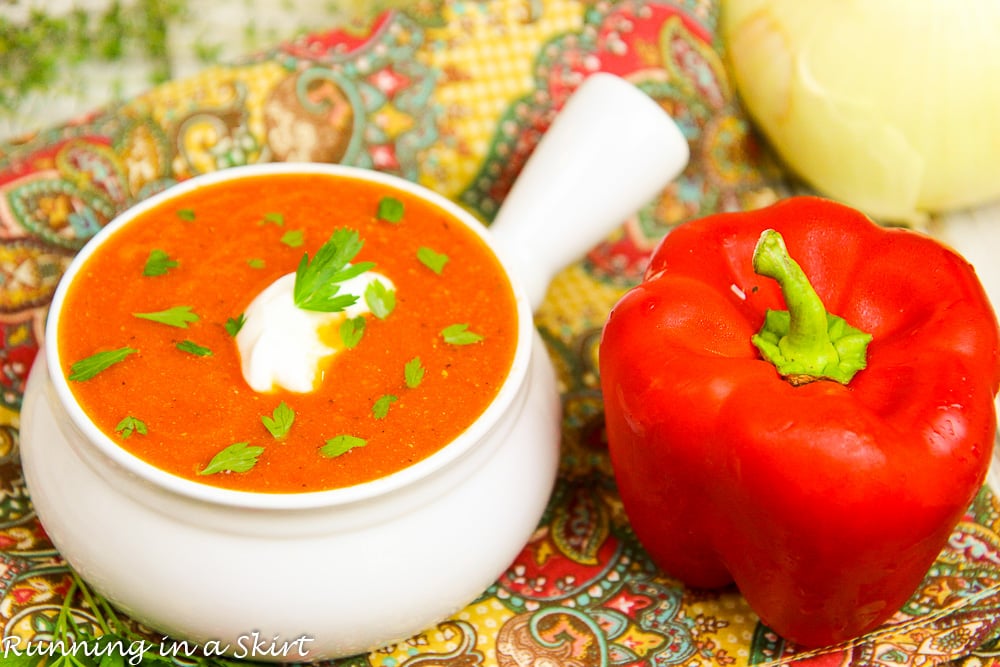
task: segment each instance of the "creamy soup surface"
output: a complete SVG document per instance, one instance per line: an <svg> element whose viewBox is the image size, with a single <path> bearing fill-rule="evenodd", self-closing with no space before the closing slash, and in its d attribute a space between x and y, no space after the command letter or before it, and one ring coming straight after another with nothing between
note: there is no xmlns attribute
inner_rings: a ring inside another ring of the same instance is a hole
<svg viewBox="0 0 1000 667"><path fill-rule="evenodd" d="M67 293L58 333L62 369L83 409L104 433L136 456L170 473L211 485L249 491L283 493L325 490L366 482L400 470L434 453L466 429L489 406L509 370L517 342L517 313L512 289L497 261L482 241L446 212L403 191L346 177L289 174L250 177L200 188L159 205L123 227L90 256ZM353 317L342 315L318 329L318 336L336 352L323 358L313 391L253 390L245 379L236 342L249 304L267 287L316 257L337 230L353 234L362 247L347 265L374 264L371 270L387 279L382 290L356 296L367 312Z"/></svg>

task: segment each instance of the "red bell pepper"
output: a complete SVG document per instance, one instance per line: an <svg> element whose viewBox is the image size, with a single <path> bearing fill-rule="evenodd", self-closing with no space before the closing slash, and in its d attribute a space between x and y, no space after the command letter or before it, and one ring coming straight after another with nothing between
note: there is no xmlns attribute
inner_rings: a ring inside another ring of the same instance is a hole
<svg viewBox="0 0 1000 667"><path fill-rule="evenodd" d="M805 646L823 646L862 635L889 619L913 594L983 482L989 464L996 423L994 401L1000 382L1000 332L990 302L970 265L949 248L918 232L880 227L854 210L821 198L796 197L753 212L720 214L685 224L668 234L655 251L643 281L614 306L604 330L599 351L609 452L624 506L636 535L662 570L693 587L718 587L734 582L763 622L785 638Z"/></svg>

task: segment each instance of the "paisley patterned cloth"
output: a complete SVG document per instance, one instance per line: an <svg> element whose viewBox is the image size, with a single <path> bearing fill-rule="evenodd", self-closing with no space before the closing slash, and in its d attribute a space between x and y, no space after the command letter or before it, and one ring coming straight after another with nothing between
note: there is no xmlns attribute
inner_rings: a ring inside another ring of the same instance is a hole
<svg viewBox="0 0 1000 667"><path fill-rule="evenodd" d="M617 666L790 664L928 665L959 661L985 665L997 656L1000 619L1000 503L984 488L913 598L884 628L849 644L811 652L789 645L761 624L736 590L690 591L657 571L632 534L616 493L604 442L596 360L600 329L612 304L638 280L654 243L677 224L702 214L761 206L794 188L754 135L737 103L715 38L716 0L422 0L357 26L316 33L245 60L160 86L115 108L0 146L0 626L3 637L45 638L61 609L99 634L92 600L85 597L33 514L18 462L18 413L24 382L40 343L46 307L55 285L75 251L123 208L192 175L246 163L299 160L345 163L391 172L422 183L462 204L488 224L527 157L568 95L591 73L608 70L634 82L674 117L691 144L692 162L680 178L579 262L557 276L536 319L559 373L564 405L562 466L547 515L513 565L478 600L436 627L399 644L332 664L347 666Z"/></svg>

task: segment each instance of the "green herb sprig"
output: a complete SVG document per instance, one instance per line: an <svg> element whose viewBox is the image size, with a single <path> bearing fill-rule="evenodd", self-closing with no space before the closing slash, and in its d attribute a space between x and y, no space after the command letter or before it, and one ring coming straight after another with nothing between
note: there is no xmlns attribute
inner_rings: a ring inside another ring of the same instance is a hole
<svg viewBox="0 0 1000 667"><path fill-rule="evenodd" d="M167 252L160 249L151 250L143 269L143 276L152 277L164 275L171 269L179 266L179 262L170 258Z"/></svg>
<svg viewBox="0 0 1000 667"><path fill-rule="evenodd" d="M461 346L473 344L484 339L482 335L469 330L469 325L465 323L459 323L448 326L441 331L441 335L445 342L452 345Z"/></svg>
<svg viewBox="0 0 1000 667"><path fill-rule="evenodd" d="M389 394L386 394L379 397L374 403L372 407L372 414L376 420L380 420L385 419L388 415L389 410L392 404L398 400L399 400L397 396Z"/></svg>
<svg viewBox="0 0 1000 667"><path fill-rule="evenodd" d="M191 306L176 306L162 311L143 313L132 313L135 317L160 323L179 328L187 329L189 323L197 322L200 318L193 310Z"/></svg>
<svg viewBox="0 0 1000 667"><path fill-rule="evenodd" d="M421 246L417 251L417 258L421 263L436 274L441 275L445 266L450 259L446 254L440 253L426 246Z"/></svg>
<svg viewBox="0 0 1000 667"><path fill-rule="evenodd" d="M292 248L296 248L302 246L304 242L304 232L301 230L290 230L281 236L280 242Z"/></svg>
<svg viewBox="0 0 1000 667"><path fill-rule="evenodd" d="M176 343L176 348L181 351L199 357L205 357L212 356L213 352L210 348L200 345L190 340L184 340Z"/></svg>
<svg viewBox="0 0 1000 667"><path fill-rule="evenodd" d="M134 434L146 435L148 431L147 425L142 421L130 415L125 417L116 425L115 430L124 440L130 437Z"/></svg>
<svg viewBox="0 0 1000 667"><path fill-rule="evenodd" d="M206 467L199 471L198 475L209 475L224 472L235 472L240 473L249 471L255 466L260 456L264 451L264 447L256 446L250 446L248 442L237 442L225 448L215 455Z"/></svg>
<svg viewBox="0 0 1000 667"><path fill-rule="evenodd" d="M320 453L323 457L330 458L334 458L342 455L354 448L366 446L367 442L365 439L347 434L342 434L328 440L324 446L320 448Z"/></svg>
<svg viewBox="0 0 1000 667"><path fill-rule="evenodd" d="M304 254L297 269L293 295L295 305L302 309L320 312L338 312L355 303L359 297L352 295L339 293L340 283L368 271L375 266L373 262L350 263L363 247L363 242L356 231L344 228L334 230L329 240L320 247L310 262L308 253Z"/></svg>
<svg viewBox="0 0 1000 667"><path fill-rule="evenodd" d="M228 318L224 326L226 331L231 337L235 337L246 323L246 318L245 313L241 313L237 316Z"/></svg>
<svg viewBox="0 0 1000 667"><path fill-rule="evenodd" d="M68 379L72 381L85 381L91 379L101 372L125 359L130 355L138 351L128 346L116 349L99 352L76 362L71 365Z"/></svg>
<svg viewBox="0 0 1000 667"><path fill-rule="evenodd" d="M404 203L397 198L389 196L385 196L379 200L377 208L377 218L383 221L396 224L402 221L405 211Z"/></svg>
<svg viewBox="0 0 1000 667"><path fill-rule="evenodd" d="M261 417L261 421L270 434L276 439L284 438L289 432L295 420L295 411L286 404L283 400L273 411L271 416L265 415Z"/></svg>
<svg viewBox="0 0 1000 667"><path fill-rule="evenodd" d="M396 295L395 290L388 289L380 280L373 280L366 288L364 294L365 301L373 315L380 319L384 319L392 313L396 305Z"/></svg>
<svg viewBox="0 0 1000 667"><path fill-rule="evenodd" d="M406 363L404 370L404 381L408 388L413 389L420 385L425 374L425 370L419 357L415 357Z"/></svg>
<svg viewBox="0 0 1000 667"><path fill-rule="evenodd" d="M352 349L360 343L366 329L366 321L363 315L358 317L344 319L339 328L339 334L343 344L346 349Z"/></svg>
<svg viewBox="0 0 1000 667"><path fill-rule="evenodd" d="M262 218L257 223L258 226L262 226L268 224L273 224L279 227L284 226L284 215L278 212L269 212L264 214Z"/></svg>

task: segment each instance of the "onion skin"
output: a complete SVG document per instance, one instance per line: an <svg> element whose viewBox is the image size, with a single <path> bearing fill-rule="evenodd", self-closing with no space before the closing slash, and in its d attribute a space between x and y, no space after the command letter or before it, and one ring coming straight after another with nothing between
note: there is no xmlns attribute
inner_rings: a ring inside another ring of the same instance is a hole
<svg viewBox="0 0 1000 667"><path fill-rule="evenodd" d="M885 221L915 223L934 213L981 205L1000 198L1000 32L1000 6L993 0L856 0L723 0L719 27L736 87L753 121L789 168L818 191Z"/></svg>

